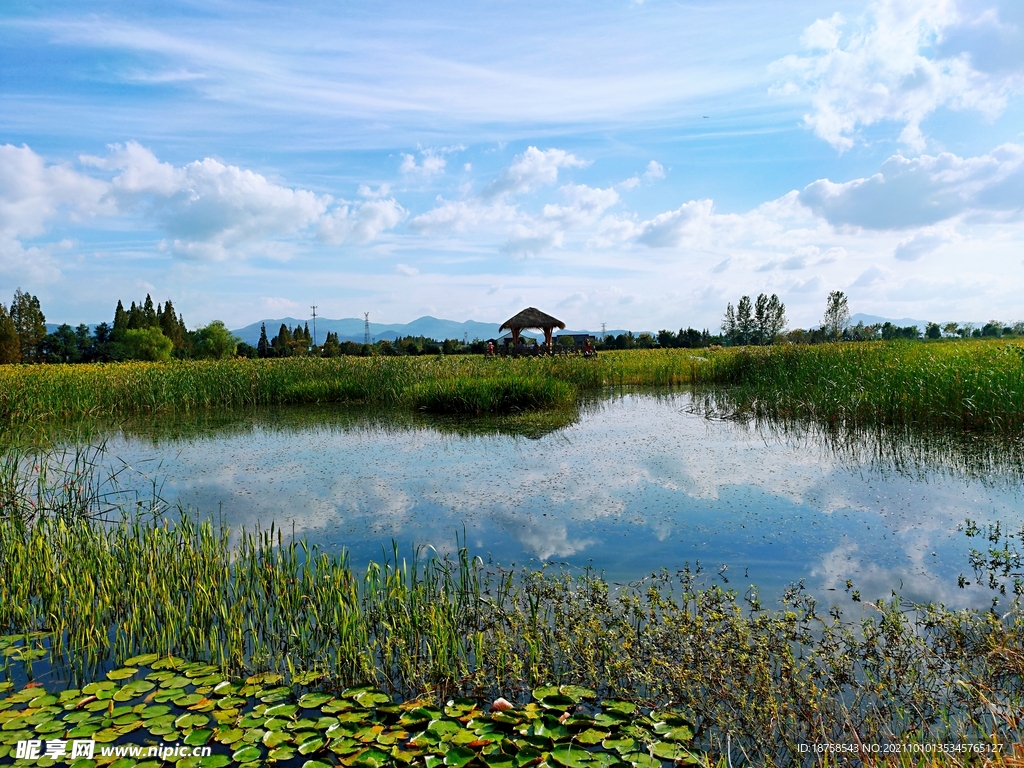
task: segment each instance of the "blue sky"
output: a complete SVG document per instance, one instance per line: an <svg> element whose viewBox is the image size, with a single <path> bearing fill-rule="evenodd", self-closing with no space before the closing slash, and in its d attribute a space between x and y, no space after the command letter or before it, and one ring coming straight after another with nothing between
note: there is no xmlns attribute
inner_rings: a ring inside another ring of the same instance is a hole
<svg viewBox="0 0 1024 768"><path fill-rule="evenodd" d="M829 290L845 290L854 312L937 320L1024 320L1024 4L1008 0L938 0L510 3L377 2L364 4L13 2L0 10L0 301L19 287L39 295L49 321L109 321L117 299L171 298L193 327L219 317L235 328L264 317L305 316L314 302L320 315L402 323L426 314L457 320L501 321L528 304L557 315L574 327L717 327L726 303L744 294L779 293L794 327L818 323Z"/></svg>

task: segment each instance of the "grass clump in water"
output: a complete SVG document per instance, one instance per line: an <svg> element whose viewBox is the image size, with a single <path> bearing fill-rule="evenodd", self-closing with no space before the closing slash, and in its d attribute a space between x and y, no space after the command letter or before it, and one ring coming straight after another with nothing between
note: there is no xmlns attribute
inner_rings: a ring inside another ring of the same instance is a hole
<svg viewBox="0 0 1024 768"><path fill-rule="evenodd" d="M427 382L416 386L411 397L414 406L424 412L440 414L502 414L554 408L571 408L575 403L578 391L572 384L552 378L539 376L517 377L507 375L494 378L452 378Z"/></svg>

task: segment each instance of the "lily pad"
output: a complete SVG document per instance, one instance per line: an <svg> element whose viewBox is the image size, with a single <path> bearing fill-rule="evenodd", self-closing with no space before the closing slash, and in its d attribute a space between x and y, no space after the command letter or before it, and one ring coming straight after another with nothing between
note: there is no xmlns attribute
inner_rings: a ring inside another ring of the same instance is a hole
<svg viewBox="0 0 1024 768"><path fill-rule="evenodd" d="M295 714L298 708L295 704L278 704L268 708L265 712L266 716L271 717L281 717L290 718Z"/></svg>
<svg viewBox="0 0 1024 768"><path fill-rule="evenodd" d="M110 680L118 681L127 679L132 677L138 673L138 669L133 667L125 667L119 669L111 670L106 673L107 678Z"/></svg>
<svg viewBox="0 0 1024 768"><path fill-rule="evenodd" d="M191 746L203 746L208 742L213 734L213 730L206 728L194 730L184 738L184 743Z"/></svg>
<svg viewBox="0 0 1024 768"><path fill-rule="evenodd" d="M226 745L231 745L241 740L244 734L243 730L236 728L229 728L231 729L220 730L216 732L215 739L218 743Z"/></svg>
<svg viewBox="0 0 1024 768"><path fill-rule="evenodd" d="M609 736L609 732L589 728L576 735L575 740L583 745L595 745L601 742Z"/></svg>
<svg viewBox="0 0 1024 768"><path fill-rule="evenodd" d="M550 756L554 761L567 768L583 768L593 762L591 755L587 750L581 747L570 744L559 744L551 751Z"/></svg>
<svg viewBox="0 0 1024 768"><path fill-rule="evenodd" d="M262 752L258 747L252 746L245 746L235 751L232 755L232 760L235 762L248 762L258 760L262 757Z"/></svg>
<svg viewBox="0 0 1024 768"><path fill-rule="evenodd" d="M476 753L471 749L461 746L456 745L451 747L444 755L444 764L452 768L461 768L476 757Z"/></svg>
<svg viewBox="0 0 1024 768"><path fill-rule="evenodd" d="M321 693L307 693L299 699L298 704L301 708L316 709L331 701L334 697L329 694Z"/></svg>
<svg viewBox="0 0 1024 768"><path fill-rule="evenodd" d="M679 744L670 742L659 742L654 745L652 749L654 756L666 760L693 764L697 762L696 758L691 754L689 750Z"/></svg>
<svg viewBox="0 0 1024 768"><path fill-rule="evenodd" d="M278 747L291 741L291 734L285 731L279 730L267 730L262 739L262 743L268 748L273 749Z"/></svg>

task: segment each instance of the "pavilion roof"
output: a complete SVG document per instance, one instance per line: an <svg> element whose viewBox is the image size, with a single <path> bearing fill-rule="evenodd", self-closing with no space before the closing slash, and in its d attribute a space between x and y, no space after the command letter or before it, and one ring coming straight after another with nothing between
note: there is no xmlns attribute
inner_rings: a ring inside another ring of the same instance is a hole
<svg viewBox="0 0 1024 768"><path fill-rule="evenodd" d="M543 329L554 328L565 329L565 323L533 307L528 307L503 323L498 331L530 328Z"/></svg>

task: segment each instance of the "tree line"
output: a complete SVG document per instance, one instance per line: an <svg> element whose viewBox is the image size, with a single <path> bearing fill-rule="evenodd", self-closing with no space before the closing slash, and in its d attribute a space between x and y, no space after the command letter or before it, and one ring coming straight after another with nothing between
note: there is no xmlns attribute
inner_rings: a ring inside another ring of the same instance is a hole
<svg viewBox="0 0 1024 768"><path fill-rule="evenodd" d="M0 363L82 363L139 360L157 361L175 359L233 357L236 353L239 342L220 320L193 331L188 330L181 315L176 312L171 300L154 305L150 294L141 303L132 302L127 310L119 299L112 323L102 322L93 329L83 323L74 328L65 323L47 333L46 320L37 297L19 289L15 291L9 309L0 301Z"/></svg>

